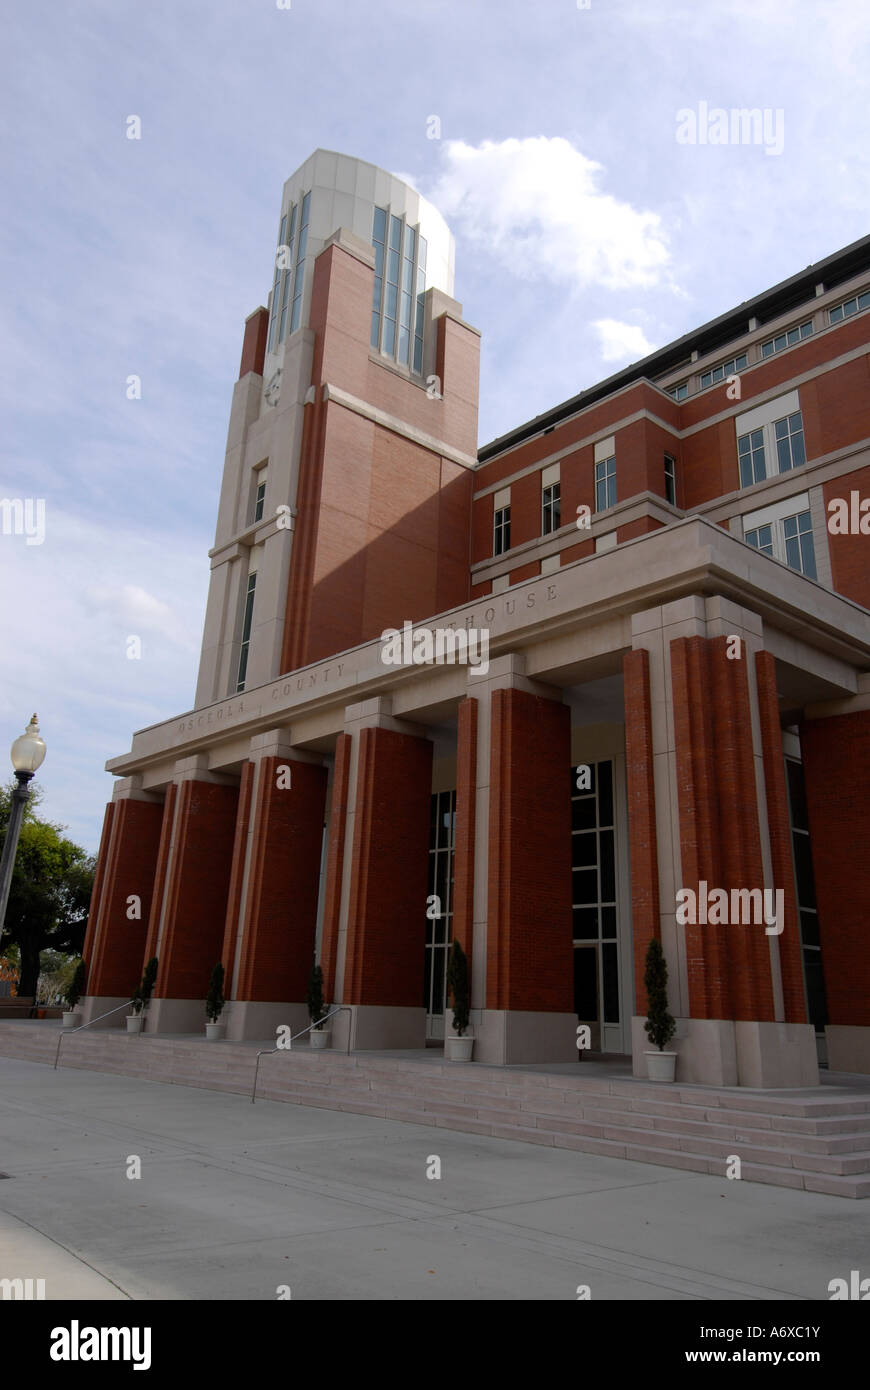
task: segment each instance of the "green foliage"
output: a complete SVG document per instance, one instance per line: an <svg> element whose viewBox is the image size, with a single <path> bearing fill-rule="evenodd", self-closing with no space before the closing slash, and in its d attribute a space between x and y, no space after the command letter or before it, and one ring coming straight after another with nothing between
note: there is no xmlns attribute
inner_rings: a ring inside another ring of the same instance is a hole
<svg viewBox="0 0 870 1390"><path fill-rule="evenodd" d="M79 1001L85 991L86 971L84 960L79 960L76 966L70 982L65 991L66 1000L69 1010L75 1010Z"/></svg>
<svg viewBox="0 0 870 1390"><path fill-rule="evenodd" d="M644 981L648 1000L648 1015L644 1026L651 1043L661 1051L670 1042L676 1032L676 1022L668 1010L667 982L668 978L667 967L661 942L653 936L647 950Z"/></svg>
<svg viewBox="0 0 870 1390"><path fill-rule="evenodd" d="M310 973L307 991L307 1004L310 1019L317 1029L322 1028L322 1020L328 1011L327 1006L324 1001L323 990L323 975L322 968L318 965L314 965Z"/></svg>
<svg viewBox="0 0 870 1390"><path fill-rule="evenodd" d="M83 945L95 865L94 857L63 835L66 827L39 819L35 813L42 796L42 789L31 783L31 793L25 807L11 883L1 949L4 955L11 956L13 943L18 952L21 975L17 990L21 996L36 995L42 952L53 952L57 961L79 955ZM14 782L0 788L0 848L5 839L9 818ZM51 971L55 968L51 958L43 967Z"/></svg>
<svg viewBox="0 0 870 1390"><path fill-rule="evenodd" d="M134 1014L139 1014L147 1007L155 984L158 968L158 957L152 957L146 965L141 983L131 1001Z"/></svg>
<svg viewBox="0 0 870 1390"><path fill-rule="evenodd" d="M212 969L206 1003L206 1015L209 1022L216 1023L218 1020L226 1002L223 993L223 987L225 972L222 963L218 961Z"/></svg>
<svg viewBox="0 0 870 1390"><path fill-rule="evenodd" d="M457 1034L461 1037L469 1025L470 1011L470 1001L467 958L458 940L454 940L450 950L447 971L447 987L453 1002L454 1024Z"/></svg>

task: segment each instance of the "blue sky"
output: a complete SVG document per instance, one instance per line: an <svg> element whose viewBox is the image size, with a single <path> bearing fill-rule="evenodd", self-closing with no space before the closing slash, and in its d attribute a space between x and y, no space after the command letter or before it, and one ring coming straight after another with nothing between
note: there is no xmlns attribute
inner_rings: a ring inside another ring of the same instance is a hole
<svg viewBox="0 0 870 1390"><path fill-rule="evenodd" d="M93 850L112 783L102 764L129 747L131 731L191 708L230 401L245 318L268 294L282 183L318 145L369 160L410 179L443 210L457 238L456 295L482 334L481 444L869 231L870 171L866 107L870 13L864 0L713 0L709 5L661 0L536 0L372 0L208 0L52 4L31 0L6 12L1 99L3 168L0 498L45 498L45 541L0 532L0 758L36 708L47 743L43 812ZM710 108L782 111L782 151L769 156L761 144L680 144L677 112ZM125 398L130 374L141 376L142 400ZM142 119L142 140L125 138L129 115ZM142 659L126 658L129 636L142 639Z"/></svg>

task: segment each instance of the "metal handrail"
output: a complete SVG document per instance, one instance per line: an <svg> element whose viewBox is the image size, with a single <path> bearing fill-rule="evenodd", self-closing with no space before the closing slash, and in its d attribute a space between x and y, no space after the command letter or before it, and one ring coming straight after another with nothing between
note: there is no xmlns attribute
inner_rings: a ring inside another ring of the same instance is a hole
<svg viewBox="0 0 870 1390"><path fill-rule="evenodd" d="M91 1026L102 1019L112 1014L130 1006L135 1001L131 1000L125 1002L113 1009L89 1021L85 1025L80 1025L70 1030L62 1030L58 1042L53 1069L57 1069L60 1050L64 1038L77 1031L81 1031Z"/></svg>
<svg viewBox="0 0 870 1390"><path fill-rule="evenodd" d="M316 1028L321 1027L323 1023L336 1014L344 1011L352 1012L351 1006L337 1006L320 1019L316 1024L312 1023L289 1039L286 1047L278 1047L258 1051L256 1059L253 1085L251 1099L251 1103L255 1103L260 1057L264 1055L271 1055L279 1051L290 1050L293 1041ZM350 1036L351 1030L349 1027L347 1042L346 1055L349 1056L350 1048Z"/></svg>

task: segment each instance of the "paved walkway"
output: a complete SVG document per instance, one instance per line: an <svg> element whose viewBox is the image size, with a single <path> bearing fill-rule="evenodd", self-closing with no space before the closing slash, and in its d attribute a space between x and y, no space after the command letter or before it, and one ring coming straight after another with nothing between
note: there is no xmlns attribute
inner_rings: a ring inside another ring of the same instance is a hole
<svg viewBox="0 0 870 1390"><path fill-rule="evenodd" d="M575 1300L579 1285L589 1285L592 1299L828 1299L828 1282L856 1268L870 1273L870 1210L840 1199L357 1115L260 1101L254 1108L244 1097L72 1069L54 1072L43 1065L0 1057L0 1172L11 1175L0 1180L0 1278L45 1278L47 1298L217 1299L274 1300L285 1285L297 1300ZM141 1179L126 1177L132 1155L141 1159ZM435 1157L440 1158L441 1179L427 1179Z"/></svg>

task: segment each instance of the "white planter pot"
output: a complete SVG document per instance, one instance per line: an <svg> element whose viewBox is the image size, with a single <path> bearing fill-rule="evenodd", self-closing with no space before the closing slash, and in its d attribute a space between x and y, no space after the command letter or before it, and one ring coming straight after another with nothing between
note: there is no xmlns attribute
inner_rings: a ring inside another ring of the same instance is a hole
<svg viewBox="0 0 870 1390"><path fill-rule="evenodd" d="M675 1077L675 1068L678 1053L672 1051L657 1050L653 1051L646 1051L648 1079L656 1081L667 1082L673 1082Z"/></svg>
<svg viewBox="0 0 870 1390"><path fill-rule="evenodd" d="M444 1055L446 1060L458 1062L471 1062L475 1038L467 1035L462 1036L446 1036L445 1041Z"/></svg>
<svg viewBox="0 0 870 1390"><path fill-rule="evenodd" d="M224 1037L225 1029L225 1024L219 1021L215 1022L207 1021L206 1026L206 1040L219 1040Z"/></svg>
<svg viewBox="0 0 870 1390"><path fill-rule="evenodd" d="M319 1050L326 1049L329 1045L329 1029L312 1029L309 1033L309 1045L312 1049Z"/></svg>
<svg viewBox="0 0 870 1390"><path fill-rule="evenodd" d="M141 1015L127 1015L126 1020L127 1032L130 1034L140 1034L142 1031L144 1020Z"/></svg>
<svg viewBox="0 0 870 1390"><path fill-rule="evenodd" d="M70 1010L68 1011L63 1011L62 1020L62 1029L67 1030L76 1028L80 1024L81 1015L78 1010Z"/></svg>

